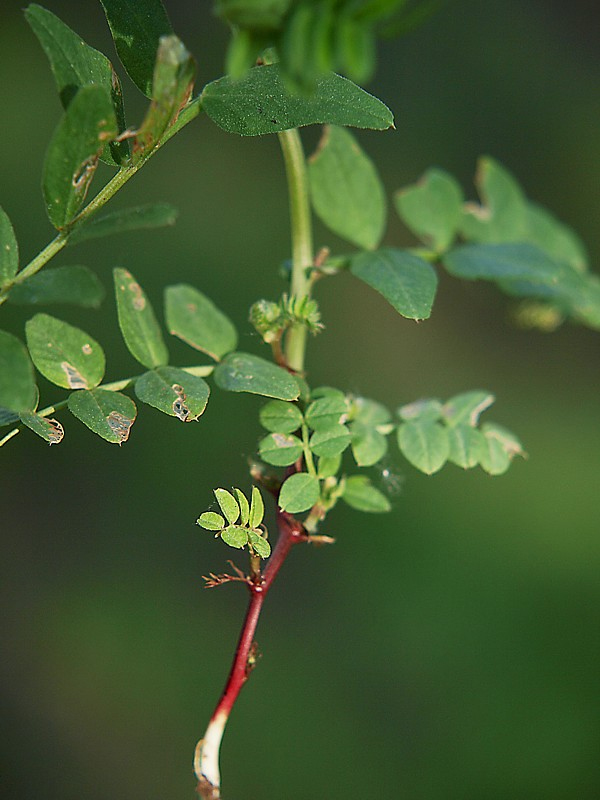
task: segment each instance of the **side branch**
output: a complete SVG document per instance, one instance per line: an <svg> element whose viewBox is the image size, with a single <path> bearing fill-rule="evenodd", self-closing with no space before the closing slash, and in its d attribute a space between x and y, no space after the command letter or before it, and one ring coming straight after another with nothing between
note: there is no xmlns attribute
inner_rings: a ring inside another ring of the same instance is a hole
<svg viewBox="0 0 600 800"><path fill-rule="evenodd" d="M248 582L250 598L231 668L224 690L212 716L204 736L197 745L194 760L194 767L198 782L197 791L204 800L220 800L219 748L228 718L240 692L247 680L254 665L256 648L254 637L260 614L267 594L288 555L294 545L300 542L307 542L309 538L301 523L287 513L278 510L277 519L279 537L263 574Z"/></svg>

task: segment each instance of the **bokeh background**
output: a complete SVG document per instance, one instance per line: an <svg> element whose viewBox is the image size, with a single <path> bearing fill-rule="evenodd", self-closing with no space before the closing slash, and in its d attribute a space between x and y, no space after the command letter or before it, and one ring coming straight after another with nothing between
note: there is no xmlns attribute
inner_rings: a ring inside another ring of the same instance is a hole
<svg viewBox="0 0 600 800"><path fill-rule="evenodd" d="M337 508L323 531L339 539L334 548L295 550L268 602L257 636L263 657L233 714L221 757L227 800L287 800L359 798L363 800L583 800L600 797L599 722L600 481L599 334L569 325L550 335L512 328L505 300L491 287L442 277L433 317L420 325L401 319L379 296L345 276L317 287L327 331L309 346L310 379L377 398L390 405L482 387L498 395L490 417L518 432L531 456L498 479L450 467L427 479L396 458L389 466L401 483L392 514L381 518ZM126 447L110 446L65 414L66 440L54 449L25 432L0 451L2 707L0 790L5 800L167 800L194 798L191 756L225 680L246 600L239 586L203 591L202 573L223 570L229 551L193 523L217 485L249 487L245 463L256 442L258 399L215 392L200 424L187 426L143 407ZM397 131L359 134L391 191L416 179L430 164L447 168L469 188L478 154L492 154L517 174L530 195L580 231L596 264L600 258L600 66L597 47L598 9L594 3L570 0L456 0L410 37L382 46L377 76L369 87L395 110ZM278 265L288 256L288 223L283 169L275 137L243 139L225 134L201 117L173 140L112 202L112 208L165 199L181 208L176 228L87 243L60 255L56 264L83 263L97 270L109 293L102 310L47 309L88 330L108 351L108 380L137 372L120 338L110 292L112 266L126 266L141 280L157 309L166 283L193 282L232 315L242 332L242 349L262 352L245 319L252 300L281 293ZM0 201L14 222L25 261L52 237L39 190L44 149L61 113L50 71L16 0L4 0L0 8ZM199 86L220 75L226 34L205 2L169 1L171 21L199 61ZM99 4L47 0L46 5L94 45L114 56ZM4 305L1 327L20 332L28 310ZM174 339L169 345L175 364L195 363L197 356ZM390 211L388 244L413 242ZM129 121L140 119L144 104L128 84ZM61 394L40 378L44 405ZM342 245L317 225L318 244ZM306 131L305 142L310 150L318 132Z"/></svg>

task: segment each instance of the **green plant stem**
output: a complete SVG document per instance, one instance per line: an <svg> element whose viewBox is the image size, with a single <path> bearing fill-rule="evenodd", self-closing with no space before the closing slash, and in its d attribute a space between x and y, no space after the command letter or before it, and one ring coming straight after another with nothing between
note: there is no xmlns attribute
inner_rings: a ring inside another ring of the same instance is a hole
<svg viewBox="0 0 600 800"><path fill-rule="evenodd" d="M121 391L133 385L140 375L136 375L123 379L104 384L100 384L97 388L103 389L109 391ZM214 370L213 366L202 366L181 367L182 370L198 377L205 377L211 374ZM39 416L46 417L66 407L68 403L68 398L67 398L53 405L48 406L36 412ZM0 448L12 438L20 432L22 426L18 426L13 429L0 440Z"/></svg>
<svg viewBox="0 0 600 800"><path fill-rule="evenodd" d="M301 300L310 295L311 285L309 271L313 264L313 241L308 179L304 153L298 129L292 129L278 134L284 158L289 194L292 249L292 270L290 292L292 297ZM298 373L303 373L306 348L307 329L305 323L295 323L286 334L285 353L287 366Z"/></svg>
<svg viewBox="0 0 600 800"><path fill-rule="evenodd" d="M177 120L165 133L158 143L141 158L136 164L121 168L98 193L51 242L18 273L10 283L6 284L0 291L0 306L5 302L12 287L25 281L40 270L58 253L68 244L71 233L84 224L89 218L103 207L141 168L172 136L193 119L200 111L199 101L195 100L184 109Z"/></svg>

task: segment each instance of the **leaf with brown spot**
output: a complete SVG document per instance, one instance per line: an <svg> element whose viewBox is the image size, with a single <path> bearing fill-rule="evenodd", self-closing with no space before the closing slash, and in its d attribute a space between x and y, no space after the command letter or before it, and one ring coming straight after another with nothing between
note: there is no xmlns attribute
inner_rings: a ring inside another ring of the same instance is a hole
<svg viewBox="0 0 600 800"><path fill-rule="evenodd" d="M184 422L196 421L204 411L208 401L210 390L208 384L201 378L174 367L160 367L145 373L136 380L135 387L135 393L141 401L169 415L174 416Z"/></svg>
<svg viewBox="0 0 600 800"><path fill-rule="evenodd" d="M120 393L97 388L98 389L78 391L71 394L68 399L68 407L72 414L76 417L95 433L110 443L121 444L128 439L131 427L137 415L137 410L134 402L128 397Z"/></svg>
<svg viewBox="0 0 600 800"><path fill-rule="evenodd" d="M23 412L20 415L21 422L50 445L60 443L64 437L64 430L62 424L56 420L47 418L35 413Z"/></svg>
<svg viewBox="0 0 600 800"><path fill-rule="evenodd" d="M105 369L105 357L102 348L95 340L82 330L47 314L37 314L26 323L26 333L27 343L32 360L39 372L53 383L64 388L77 389L92 389L102 381Z"/></svg>
<svg viewBox="0 0 600 800"><path fill-rule="evenodd" d="M168 353L153 309L141 286L130 272L120 267L113 270L119 324L126 346L135 359L148 369L164 366L168 363Z"/></svg>

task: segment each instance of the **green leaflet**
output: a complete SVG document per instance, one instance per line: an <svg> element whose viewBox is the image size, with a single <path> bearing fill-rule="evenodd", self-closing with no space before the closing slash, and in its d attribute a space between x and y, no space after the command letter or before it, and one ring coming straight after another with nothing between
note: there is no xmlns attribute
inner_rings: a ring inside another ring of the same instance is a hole
<svg viewBox="0 0 600 800"><path fill-rule="evenodd" d="M120 80L108 58L102 53L87 44L70 28L50 11L36 4L31 4L25 11L25 16L28 22L48 57L63 107L66 109L80 88L84 86L95 85L102 86L111 99L120 132L126 128ZM104 147L102 158L108 164L117 165L125 162L129 155L129 142L125 140L121 142L112 142Z"/></svg>
<svg viewBox="0 0 600 800"><path fill-rule="evenodd" d="M214 531L221 531L225 526L225 520L219 513L207 511L201 514L196 523L207 530Z"/></svg>
<svg viewBox="0 0 600 800"><path fill-rule="evenodd" d="M98 388L90 390L76 391L69 395L68 402L68 407L72 414L76 417L95 433L110 443L121 444L127 440L132 426L137 414L136 406L130 398L120 393Z"/></svg>
<svg viewBox="0 0 600 800"><path fill-rule="evenodd" d="M494 395L489 392L478 390L462 393L451 398L445 403L442 409L442 413L447 425L452 427L463 425L477 426L481 413L490 407L495 401Z"/></svg>
<svg viewBox="0 0 600 800"><path fill-rule="evenodd" d="M398 214L402 220L413 233L437 253L443 253L452 243L462 218L463 195L460 186L452 176L440 169L429 169L418 183L398 191L395 196L395 203Z"/></svg>
<svg viewBox="0 0 600 800"><path fill-rule="evenodd" d="M252 68L241 80L235 81L226 76L205 86L201 96L202 107L214 122L228 132L249 136L268 134L312 124L325 124L382 130L393 126L393 116L390 111L382 102L340 75L330 74L317 80L314 92L308 97L290 94L285 88L277 64Z"/></svg>
<svg viewBox="0 0 600 800"><path fill-rule="evenodd" d="M18 245L11 222L8 216L0 205L0 287L12 280L18 271L19 260Z"/></svg>
<svg viewBox="0 0 600 800"><path fill-rule="evenodd" d="M480 427L484 440L484 445L480 460L482 468L491 475L499 475L505 473L515 455L526 457L521 443L516 436L506 429L494 423L485 423Z"/></svg>
<svg viewBox="0 0 600 800"><path fill-rule="evenodd" d="M319 482L317 478L312 476L307 473L296 473L287 478L283 484L280 492L278 502L281 509L291 514L300 513L308 510L318 502L320 495Z"/></svg>
<svg viewBox="0 0 600 800"><path fill-rule="evenodd" d="M303 416L298 406L288 402L276 400L272 400L265 404L261 409L259 413L260 424L266 429L272 432L285 434L295 432L302 424L303 420Z"/></svg>
<svg viewBox="0 0 600 800"><path fill-rule="evenodd" d="M373 486L367 476L359 475L348 477L345 482L342 498L348 505L357 510L373 513L383 513L391 510L391 505L387 497L381 492Z"/></svg>
<svg viewBox="0 0 600 800"><path fill-rule="evenodd" d="M361 467L366 467L371 466L380 461L386 453L388 448L388 444L386 436L379 432L376 428L357 421L350 424L352 452L357 465Z"/></svg>
<svg viewBox="0 0 600 800"><path fill-rule="evenodd" d="M214 489L215 496L223 514L230 525L234 524L238 519L240 515L240 508L236 499L230 492L222 488Z"/></svg>
<svg viewBox="0 0 600 800"><path fill-rule="evenodd" d="M101 0L119 58L133 82L150 99L152 94L155 60L161 37L172 35L173 31L166 12L161 0Z"/></svg>
<svg viewBox="0 0 600 800"><path fill-rule="evenodd" d="M430 314L437 287L437 276L434 269L429 263L406 250L384 248L377 251L361 253L352 258L350 269L353 275L366 283L385 297L388 302L404 317L417 320L426 319Z"/></svg>
<svg viewBox="0 0 600 800"><path fill-rule="evenodd" d="M353 136L346 129L334 126L327 126L315 154L308 160L308 170L312 203L316 213L327 227L343 238L363 249L375 249L379 244L383 235L386 221L386 201L384 189L373 162L362 150Z"/></svg>
<svg viewBox="0 0 600 800"><path fill-rule="evenodd" d="M230 546L241 550L248 542L248 532L246 528L234 525L229 525L221 532L221 537L224 542Z"/></svg>
<svg viewBox="0 0 600 800"><path fill-rule="evenodd" d="M347 420L348 412L348 403L345 396L341 392L326 395L315 400L311 403L306 410L305 417L306 421L310 428L316 431L325 430L338 427Z"/></svg>
<svg viewBox="0 0 600 800"><path fill-rule="evenodd" d="M149 369L166 365L168 361L168 353L157 321L153 309L140 285L129 271L121 268L113 269L119 324L125 343L130 352L136 360Z"/></svg>
<svg viewBox="0 0 600 800"><path fill-rule="evenodd" d="M174 225L179 211L173 206L166 203L156 203L147 205L118 210L101 216L94 216L74 228L69 238L69 246L91 239L142 229L147 229Z"/></svg>
<svg viewBox="0 0 600 800"><path fill-rule="evenodd" d="M217 361L235 349L238 340L237 331L227 316L217 308L211 300L192 286L185 284L179 284L165 288L165 318L169 332L196 349L206 353Z"/></svg>
<svg viewBox="0 0 600 800"><path fill-rule="evenodd" d="M475 182L480 196L483 202L483 207L473 204L466 204L461 227L461 233L468 240L484 243L494 243L523 241L526 230L527 205L523 191L513 176L495 160L488 157L479 158Z"/></svg>
<svg viewBox="0 0 600 800"><path fill-rule="evenodd" d="M195 73L195 62L181 41L175 35L161 37L155 63L152 91L152 101L144 119L134 138L132 156L134 164L144 157L156 145L170 125L176 120L179 113L189 99L193 88Z"/></svg>
<svg viewBox="0 0 600 800"><path fill-rule="evenodd" d="M515 281L523 281L543 287L557 285L571 270L559 264L538 248L528 243L468 244L455 248L443 256L442 261L448 272L456 277L471 280L482 279L496 281L510 280Z"/></svg>
<svg viewBox="0 0 600 800"><path fill-rule="evenodd" d="M32 412L21 412L19 416L22 423L50 445L60 443L64 437L64 430L62 425L57 420L44 417Z"/></svg>
<svg viewBox="0 0 600 800"><path fill-rule="evenodd" d="M249 523L250 513L250 506L248 500L243 492L238 488L234 488L233 492L240 508L240 521L242 525L246 525Z"/></svg>
<svg viewBox="0 0 600 800"><path fill-rule="evenodd" d="M62 229L74 218L83 203L97 167L99 157L105 145L113 140L118 133L116 117L110 96L101 85L88 85L81 88L70 103L52 138L46 154L43 172L43 192L49 219L58 230Z"/></svg>
<svg viewBox="0 0 600 800"><path fill-rule="evenodd" d="M262 524L264 516L264 502L260 491L257 486L253 486L249 516L249 524L251 528L256 529Z"/></svg>
<svg viewBox="0 0 600 800"><path fill-rule="evenodd" d="M338 425L315 431L311 437L309 444L311 450L316 456L329 458L340 454L350 445L351 439L350 432L346 425Z"/></svg>
<svg viewBox="0 0 600 800"><path fill-rule="evenodd" d="M442 418L443 412L443 408L442 404L439 400L430 398L415 401L399 407L397 411L399 417L405 421L413 420L424 421L436 421Z"/></svg>
<svg viewBox="0 0 600 800"><path fill-rule="evenodd" d="M5 416L7 422L14 421L15 415L22 411L32 411L36 406L38 395L33 368L27 349L19 339L10 333L0 330L0 418L3 425ZM14 412L6 415L4 411Z"/></svg>
<svg viewBox="0 0 600 800"><path fill-rule="evenodd" d="M12 287L8 296L9 302L22 305L36 305L62 303L76 305L89 308L98 308L106 294L104 288L95 274L85 266L63 266L50 269L45 269L33 275L22 283L16 284Z"/></svg>
<svg viewBox="0 0 600 800"><path fill-rule="evenodd" d="M464 469L469 469L475 467L481 460L484 455L484 450L485 446L484 437L480 431L470 425L464 424L460 424L448 429L448 437L450 449L448 460Z"/></svg>
<svg viewBox="0 0 600 800"><path fill-rule="evenodd" d="M27 343L32 360L40 373L53 383L63 388L78 389L92 389L102 381L105 369L105 357L101 346L85 332L65 322L46 314L37 314L26 323L26 333Z"/></svg>
<svg viewBox="0 0 600 800"><path fill-rule="evenodd" d="M398 429L398 443L401 451L410 463L421 471L429 475L438 471L446 462L450 454L450 445L447 430L438 423L432 422L411 421L400 425Z"/></svg>
<svg viewBox="0 0 600 800"><path fill-rule="evenodd" d="M249 543L257 554L264 559L270 557L271 549L269 542L257 532L253 530L248 530L248 537Z"/></svg>
<svg viewBox="0 0 600 800"><path fill-rule="evenodd" d="M178 368L164 366L145 373L135 381L135 395L143 402L159 410L184 422L196 421L203 413L207 405L210 392L209 386L203 379Z"/></svg>
<svg viewBox="0 0 600 800"><path fill-rule="evenodd" d="M246 392L284 400L294 400L298 398L300 393L299 384L291 374L282 368L254 355L237 352L228 355L217 367L214 373L215 381L220 388L228 391L239 392Z"/></svg>
<svg viewBox="0 0 600 800"><path fill-rule="evenodd" d="M287 434L277 433L272 433L261 440L259 444L259 452L261 459L270 464L276 466L288 466L294 464L303 453L303 446L302 441L295 436Z"/></svg>

